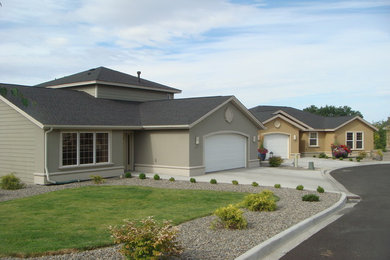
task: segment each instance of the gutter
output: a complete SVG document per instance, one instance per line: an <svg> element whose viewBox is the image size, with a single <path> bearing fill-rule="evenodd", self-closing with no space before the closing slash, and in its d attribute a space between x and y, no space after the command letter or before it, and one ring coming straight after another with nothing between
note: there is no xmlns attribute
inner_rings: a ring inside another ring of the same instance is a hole
<svg viewBox="0 0 390 260"><path fill-rule="evenodd" d="M52 126L49 130L45 131L44 142L44 151L45 167L44 167L46 178L47 181L53 184L55 184L58 182L51 180L50 181L50 177L48 169L48 165L47 150L48 150L47 145L47 137L48 133L52 132L53 130Z"/></svg>

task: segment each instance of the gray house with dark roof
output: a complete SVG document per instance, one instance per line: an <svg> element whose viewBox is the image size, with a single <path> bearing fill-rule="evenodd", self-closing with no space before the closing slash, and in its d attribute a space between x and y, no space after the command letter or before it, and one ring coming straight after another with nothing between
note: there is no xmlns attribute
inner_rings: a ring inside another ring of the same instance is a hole
<svg viewBox="0 0 390 260"><path fill-rule="evenodd" d="M138 73L138 77L101 67L32 86L25 86L6 84L0 84L0 88L4 95L0 95L0 176L13 172L27 183L48 184L89 179L91 174L106 177L118 176L127 171L132 171L190 176L200 175L209 172L235 168L257 166L257 131L264 128L262 123L254 116L233 96L223 96L177 99L173 95L182 92L177 89L143 79Z"/></svg>
<svg viewBox="0 0 390 260"><path fill-rule="evenodd" d="M327 117L317 115L290 107L280 106L258 106L250 109L250 111L257 119L263 123L266 128L259 130L259 139L269 151L284 158L290 158L296 155L303 156L311 156L323 153L332 157L331 144L343 144L349 146L355 154L362 152L370 153L374 148L373 133L378 130L372 125L363 119L357 116Z"/></svg>

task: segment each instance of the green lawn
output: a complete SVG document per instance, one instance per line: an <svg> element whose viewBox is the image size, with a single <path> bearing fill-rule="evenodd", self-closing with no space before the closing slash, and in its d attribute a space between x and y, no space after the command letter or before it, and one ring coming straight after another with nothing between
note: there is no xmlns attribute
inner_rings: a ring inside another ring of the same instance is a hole
<svg viewBox="0 0 390 260"><path fill-rule="evenodd" d="M158 220L168 219L178 224L192 219L211 214L217 208L232 203L239 203L246 194L244 193L189 190L162 189L146 187L124 186L88 186L83 188L61 190L32 197L10 201L0 202L0 255L33 255L49 251L55 251L74 248L83 249L112 244L108 229L109 225L121 224L123 219L139 219L149 216L154 216Z"/></svg>

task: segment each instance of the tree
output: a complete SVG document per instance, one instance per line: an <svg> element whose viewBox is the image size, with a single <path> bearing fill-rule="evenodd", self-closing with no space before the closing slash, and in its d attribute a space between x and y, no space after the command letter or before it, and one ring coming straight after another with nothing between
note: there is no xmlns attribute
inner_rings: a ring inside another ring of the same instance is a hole
<svg viewBox="0 0 390 260"><path fill-rule="evenodd" d="M374 133L374 141L375 149L379 149L386 150L386 144L387 140L386 131L385 127L390 126L390 116L387 120L377 121L379 122L374 122L373 124L377 129L378 127L378 131Z"/></svg>
<svg viewBox="0 0 390 260"><path fill-rule="evenodd" d="M309 112L315 114L323 116L333 117L340 116L358 116L362 118L363 118L362 112L358 111L352 110L352 108L348 106L342 106L338 107L334 106L330 106L326 105L325 107L321 107L319 108L314 105L310 105L312 106L303 109L303 111Z"/></svg>

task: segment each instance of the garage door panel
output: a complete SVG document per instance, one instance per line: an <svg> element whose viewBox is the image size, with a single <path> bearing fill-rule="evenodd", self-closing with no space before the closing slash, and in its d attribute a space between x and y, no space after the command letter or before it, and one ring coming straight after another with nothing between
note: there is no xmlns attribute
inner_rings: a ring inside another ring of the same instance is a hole
<svg viewBox="0 0 390 260"><path fill-rule="evenodd" d="M218 135L214 135L206 138L205 141L204 153L205 159L205 171L208 172L224 170L229 169L246 167L246 138L243 136L235 134L222 134Z"/></svg>
<svg viewBox="0 0 390 260"><path fill-rule="evenodd" d="M285 159L287 159L288 158L289 136L285 134L268 134L270 135L265 135L264 138L263 144L266 149L268 149L269 152L266 157L267 159L272 151L274 156L279 156Z"/></svg>

